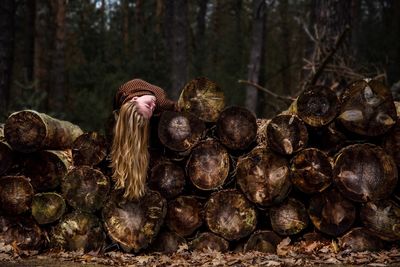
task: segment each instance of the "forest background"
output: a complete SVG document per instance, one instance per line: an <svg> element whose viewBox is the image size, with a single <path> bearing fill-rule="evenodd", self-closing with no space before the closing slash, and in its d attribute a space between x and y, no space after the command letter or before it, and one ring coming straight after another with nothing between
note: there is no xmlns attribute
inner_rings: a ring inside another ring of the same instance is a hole
<svg viewBox="0 0 400 267"><path fill-rule="evenodd" d="M310 82L327 85L338 92L350 82L367 76L381 79L391 88L397 99L400 89L400 1L395 0L186 0L9 0L0 0L0 123L4 121L11 112L28 108L47 113L57 118L68 120L87 130L103 131L104 124L112 109L113 96L120 85L133 78L140 78L164 88L172 99L177 100L185 83L197 77L204 76L218 83L225 93L227 105L245 106L256 113L258 117L270 117L287 108L293 98ZM266 88L269 92L259 90L240 79Z"/></svg>

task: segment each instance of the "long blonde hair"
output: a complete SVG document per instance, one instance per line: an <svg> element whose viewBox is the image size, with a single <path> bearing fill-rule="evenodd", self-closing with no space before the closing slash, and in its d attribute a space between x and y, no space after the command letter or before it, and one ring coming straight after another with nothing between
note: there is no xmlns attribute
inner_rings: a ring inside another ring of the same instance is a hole
<svg viewBox="0 0 400 267"><path fill-rule="evenodd" d="M125 189L123 197L129 199L129 200L138 199L144 195L146 178L149 159L148 145L149 129L149 120L145 118L137 112L135 103L131 102L127 102L121 106L117 120L114 129L114 135L111 152L112 163L111 164L113 171L112 177L115 182L115 189Z"/></svg>

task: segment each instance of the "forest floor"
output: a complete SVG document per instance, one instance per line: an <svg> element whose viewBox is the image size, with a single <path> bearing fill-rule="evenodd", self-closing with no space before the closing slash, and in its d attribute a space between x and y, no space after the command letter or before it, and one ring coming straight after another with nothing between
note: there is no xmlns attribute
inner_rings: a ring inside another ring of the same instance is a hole
<svg viewBox="0 0 400 267"><path fill-rule="evenodd" d="M40 253L36 252L17 251L14 247L8 245L0 247L0 266L4 267L41 266L46 267L51 266L64 267L83 266L87 267L92 266L100 267L111 266L237 266L319 266L344 267L361 265L366 266L400 266L400 249L396 246L384 251L376 252L362 252L336 251L336 245L333 243L329 244L316 241L311 243L285 244L280 247L278 246L277 254L270 254L258 252L236 253L232 252L226 253L222 253L215 251L192 252L188 251L187 246L180 247L179 251L173 254L161 254L157 253L136 255L129 253L118 252L96 253L64 252L61 251Z"/></svg>

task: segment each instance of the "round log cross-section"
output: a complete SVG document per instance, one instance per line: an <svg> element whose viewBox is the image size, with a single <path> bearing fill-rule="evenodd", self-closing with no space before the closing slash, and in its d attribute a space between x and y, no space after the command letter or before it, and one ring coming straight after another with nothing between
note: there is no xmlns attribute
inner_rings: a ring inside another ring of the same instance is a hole
<svg viewBox="0 0 400 267"><path fill-rule="evenodd" d="M189 245L190 250L197 251L205 251L212 250L222 252L227 252L229 247L229 243L223 238L212 233L208 232L203 232L205 233L202 233L193 240Z"/></svg>
<svg viewBox="0 0 400 267"><path fill-rule="evenodd" d="M178 165L172 162L161 162L156 165L151 169L151 173L148 182L150 188L157 191L164 197L167 199L171 199L176 197L183 191L185 184L185 173L183 169Z"/></svg>
<svg viewBox="0 0 400 267"><path fill-rule="evenodd" d="M236 178L240 188L247 198L256 204L263 206L270 206L282 202L288 194L291 188L289 165L285 158L267 149L258 147L254 149L246 156L239 158L237 165Z"/></svg>
<svg viewBox="0 0 400 267"><path fill-rule="evenodd" d="M322 86L313 86L309 87L301 93L295 103L296 113L305 123L311 126L316 127L320 127L326 125L332 121L337 115L339 111L340 107L339 101L337 97L335 92L328 87Z"/></svg>
<svg viewBox="0 0 400 267"><path fill-rule="evenodd" d="M0 179L0 205L2 210L9 214L13 215L17 215L27 211L31 208L32 199L34 194L33 188L29 181L29 179L23 176L5 176Z"/></svg>
<svg viewBox="0 0 400 267"><path fill-rule="evenodd" d="M159 233L154 241L152 242L149 250L152 252L157 252L169 254L177 251L181 245L185 244L186 242L184 238L171 231L164 230Z"/></svg>
<svg viewBox="0 0 400 267"><path fill-rule="evenodd" d="M240 107L229 107L224 109L219 118L217 122L217 134L222 144L223 144L230 149L235 150L243 150L249 147L256 139L257 131L257 127L256 118L254 114L248 110L244 108Z"/></svg>
<svg viewBox="0 0 400 267"><path fill-rule="evenodd" d="M386 132L396 123L397 117L396 108L393 100L391 91L385 85L378 81L365 79L360 81L355 82L349 86L343 97L340 113L338 119L345 128L349 131L360 135L369 136L377 136Z"/></svg>
<svg viewBox="0 0 400 267"><path fill-rule="evenodd" d="M208 122L214 122L218 119L219 115L225 106L225 99L224 94L220 87L216 83L203 77L192 80L186 84L182 91L178 101L178 106L183 110L191 113L195 115L202 120Z"/></svg>
<svg viewBox="0 0 400 267"><path fill-rule="evenodd" d="M378 202L370 202L363 204L363 205L360 211L360 217L363 224L369 231L381 239L389 241L393 241L400 240L400 205L394 201L390 200L382 200Z"/></svg>
<svg viewBox="0 0 400 267"><path fill-rule="evenodd" d="M78 166L69 171L63 179L61 184L63 195L69 205L70 205L76 209L91 212L96 211L103 207L105 200L106 202L107 195L110 189L110 183L108 178L99 171L88 166Z"/></svg>
<svg viewBox="0 0 400 267"><path fill-rule="evenodd" d="M158 127L158 135L160 140L162 144L173 151L183 152L189 150L198 143L203 136L206 128L205 123L193 115L189 113L184 113L169 111L164 111L161 116Z"/></svg>
<svg viewBox="0 0 400 267"><path fill-rule="evenodd" d="M383 249L384 245L383 241L379 238L369 233L367 229L362 227L358 227L351 230L343 236L339 238L339 247L343 250L354 252L373 251L377 251Z"/></svg>
<svg viewBox="0 0 400 267"><path fill-rule="evenodd" d="M31 179L31 183L34 188L37 192L44 192L52 190L56 188L60 185L62 179L66 174L72 165L72 157L71 150L58 151L52 150L45 150L27 155L25 162L24 171L25 175Z"/></svg>
<svg viewBox="0 0 400 267"><path fill-rule="evenodd" d="M203 221L202 208L200 204L194 197L186 196L181 196L176 199L169 202L168 205L168 210L166 220L167 225L170 230L176 233L180 236L184 237L192 235L197 228L201 226Z"/></svg>
<svg viewBox="0 0 400 267"><path fill-rule="evenodd" d="M66 215L62 219L53 229L50 238L50 242L52 247L62 248L71 251L78 251L82 250L86 252L100 250L105 245L105 234L101 222L95 215L79 211L75 211Z"/></svg>
<svg viewBox="0 0 400 267"><path fill-rule="evenodd" d="M356 209L354 204L350 201L343 197L341 193L336 189L331 189L331 190L320 193L312 197L310 200L308 212L311 220L315 227L322 232L326 234L334 236L338 236L350 229L355 220L356 214Z"/></svg>
<svg viewBox="0 0 400 267"><path fill-rule="evenodd" d="M202 190L213 190L223 185L229 173L229 156L226 150L219 142L210 139L199 143L192 151L189 159L187 163L186 170L191 181L196 187Z"/></svg>
<svg viewBox="0 0 400 267"><path fill-rule="evenodd" d="M14 150L22 152L31 152L48 149L55 150L64 150L72 147L72 143L82 134L82 130L77 126L69 122L55 119L43 113L39 113L32 110L23 110L10 115L6 121L4 130L5 138Z"/></svg>
<svg viewBox="0 0 400 267"><path fill-rule="evenodd" d="M297 200L292 198L290 198L282 203L276 206L271 207L269 212L272 229L277 233L281 235L292 235L297 234L303 230L308 226L309 221L307 212L304 204Z"/></svg>
<svg viewBox="0 0 400 267"><path fill-rule="evenodd" d="M294 156L291 161L291 180L294 185L302 192L311 194L312 193L322 192L324 190L331 184L332 180L332 166L330 161L326 154L319 150L314 148L308 148L301 151Z"/></svg>
<svg viewBox="0 0 400 267"><path fill-rule="evenodd" d="M308 139L308 134L307 129L304 123L297 116L293 115L279 115L273 118L272 118L267 127L267 145L273 150L281 154L286 155L290 155L302 149L307 145Z"/></svg>
<svg viewBox="0 0 400 267"><path fill-rule="evenodd" d="M244 252L255 251L257 251L265 253L271 253L275 254L276 252L277 245L281 242L282 238L278 236L275 232L267 230L261 230L254 232L250 237L244 247Z"/></svg>
<svg viewBox="0 0 400 267"><path fill-rule="evenodd" d="M333 172L333 179L339 189L345 197L357 202L362 202L373 201L386 198L394 191L398 178L397 168L393 158L386 154L382 148L371 144L357 144L348 146L341 150L338 154L335 161Z"/></svg>
<svg viewBox="0 0 400 267"><path fill-rule="evenodd" d="M32 206L32 215L39 224L46 224L54 222L61 218L64 213L66 209L66 205L64 200L62 196L56 193L50 192L42 193L37 194L33 197Z"/></svg>
<svg viewBox="0 0 400 267"><path fill-rule="evenodd" d="M122 192L119 191L112 194L110 201L108 201L102 211L103 221L107 232L111 239L120 244L124 251L128 252L132 251L137 252L142 249L147 247L151 243L158 233L167 211L167 206L166 201L157 191L149 191L138 201L127 201L122 199Z"/></svg>
<svg viewBox="0 0 400 267"><path fill-rule="evenodd" d="M107 153L107 143L106 138L102 135L95 132L89 132L83 134L76 139L73 143L72 150L72 154L74 166L79 166L83 165L94 166L98 164L106 157Z"/></svg>
<svg viewBox="0 0 400 267"><path fill-rule="evenodd" d="M213 193L206 205L205 218L208 228L213 232L223 237L228 240L236 240L249 235L254 231L257 223L256 211L252 204L240 192L230 189Z"/></svg>

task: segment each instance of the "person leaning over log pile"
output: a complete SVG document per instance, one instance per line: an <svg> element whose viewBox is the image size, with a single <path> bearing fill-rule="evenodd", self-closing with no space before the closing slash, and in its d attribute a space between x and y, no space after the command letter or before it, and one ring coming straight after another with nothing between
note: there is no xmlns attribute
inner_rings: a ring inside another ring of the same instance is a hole
<svg viewBox="0 0 400 267"><path fill-rule="evenodd" d="M177 103L167 98L166 93L159 87L140 79L133 79L120 86L115 96L114 103L114 110L117 115L116 122L114 126L114 134L111 151L111 165L113 173L112 177L115 182L116 189L125 189L123 197L129 200L136 200L141 198L145 193L145 186L147 171L149 160L148 144L149 134L149 120L153 115L158 115L165 110L178 110Z"/></svg>

